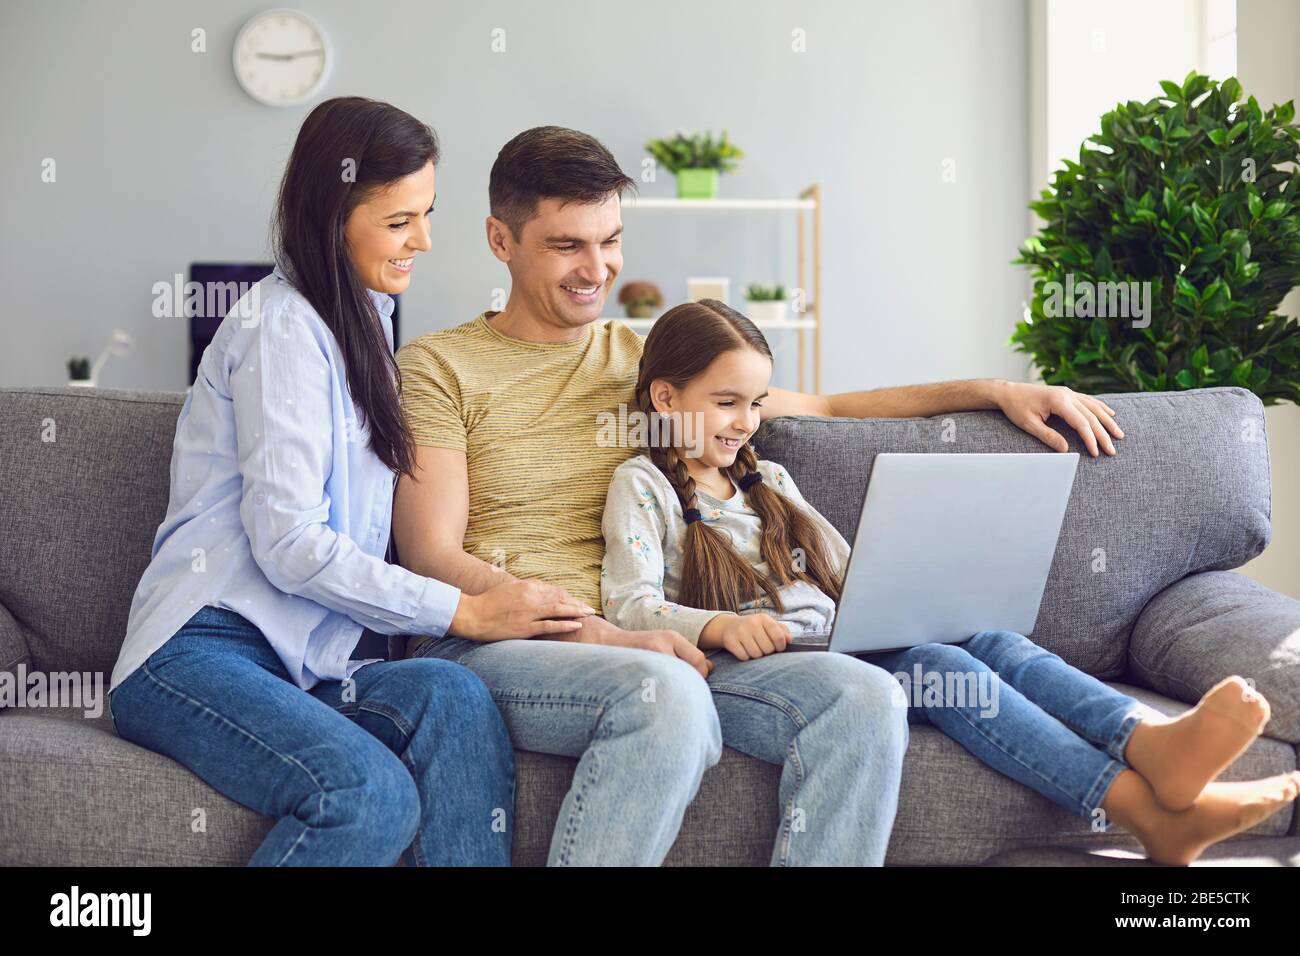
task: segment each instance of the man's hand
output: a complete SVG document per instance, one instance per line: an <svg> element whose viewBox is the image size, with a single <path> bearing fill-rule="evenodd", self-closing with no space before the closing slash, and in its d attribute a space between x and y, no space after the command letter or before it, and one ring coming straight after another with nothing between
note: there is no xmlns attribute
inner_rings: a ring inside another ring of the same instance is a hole
<svg viewBox="0 0 1300 956"><path fill-rule="evenodd" d="M628 631L617 627L598 615L581 618L581 629L571 634L563 634L560 639L578 642L630 647L658 652L682 659L692 666L703 678L707 678L714 666L701 649L678 632L669 630Z"/></svg>
<svg viewBox="0 0 1300 956"><path fill-rule="evenodd" d="M1097 457L1100 449L1110 455L1117 454L1111 436L1122 439L1125 435L1114 420L1115 410L1096 398L1075 392L1067 387L1005 381L999 383L995 396L998 405L1011 422L1059 452L1068 451L1068 442L1056 431L1045 424L1051 414L1056 414L1078 432L1085 446L1093 457Z"/></svg>

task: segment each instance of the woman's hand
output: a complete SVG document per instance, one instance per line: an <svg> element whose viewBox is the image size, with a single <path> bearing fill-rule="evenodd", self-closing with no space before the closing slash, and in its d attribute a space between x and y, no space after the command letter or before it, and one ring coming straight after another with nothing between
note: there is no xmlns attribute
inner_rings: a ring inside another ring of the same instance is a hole
<svg viewBox="0 0 1300 956"><path fill-rule="evenodd" d="M462 593L448 631L449 635L484 641L526 638L575 631L582 627L582 618L596 614L596 610L575 600L561 587L530 579L510 581L496 586L476 595Z"/></svg>
<svg viewBox="0 0 1300 956"><path fill-rule="evenodd" d="M712 618L700 633L700 646L708 648L721 647L740 660L750 660L785 650L790 638L789 627L765 613L758 613L739 615L724 613Z"/></svg>

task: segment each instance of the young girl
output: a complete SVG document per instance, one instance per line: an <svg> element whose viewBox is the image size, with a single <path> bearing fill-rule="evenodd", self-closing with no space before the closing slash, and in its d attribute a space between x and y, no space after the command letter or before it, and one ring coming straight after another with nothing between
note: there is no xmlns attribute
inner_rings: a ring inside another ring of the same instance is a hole
<svg viewBox="0 0 1300 956"><path fill-rule="evenodd" d="M1270 706L1239 677L1227 678L1178 718L1164 718L1011 631L982 631L961 644L935 644L855 657L831 653L781 654L792 636L829 635L850 548L833 526L804 500L787 471L774 462L758 460L750 444L772 371L771 353L761 332L745 317L715 299L672 308L656 322L645 344L636 393L640 410L649 419L647 450L616 469L603 518L607 552L601 576L605 617L624 629L675 629L710 651L715 667L709 678L726 744L776 763L810 755L756 741L765 734L782 738L782 722L736 719L734 697L780 699L788 687L802 684L819 662L838 659L895 675L895 704L911 722L935 725L984 762L1104 829L1117 822L1138 839L1154 862L1188 864L1212 844L1261 822L1300 794L1300 771L1244 783L1211 782L1263 731ZM998 708L966 698L952 680L927 680L913 692L910 683L916 673L974 675L977 687L998 679ZM849 723L832 730L849 750L870 746L878 727ZM774 675L756 674L776 659L795 664ZM833 676L859 679L860 673L844 667ZM762 693L751 687L765 676Z"/></svg>

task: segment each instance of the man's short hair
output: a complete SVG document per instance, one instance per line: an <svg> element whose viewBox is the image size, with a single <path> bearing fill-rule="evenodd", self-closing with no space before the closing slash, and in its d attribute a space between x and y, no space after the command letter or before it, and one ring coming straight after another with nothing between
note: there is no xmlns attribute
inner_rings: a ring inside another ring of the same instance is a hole
<svg viewBox="0 0 1300 956"><path fill-rule="evenodd" d="M636 184L619 167L611 153L594 137L578 131L556 126L540 126L521 132L502 147L491 170L489 186L490 213L509 227L515 240L519 239L525 224L535 216L538 204L542 199L555 198L565 205L571 202L600 204L612 193L621 194Z"/></svg>

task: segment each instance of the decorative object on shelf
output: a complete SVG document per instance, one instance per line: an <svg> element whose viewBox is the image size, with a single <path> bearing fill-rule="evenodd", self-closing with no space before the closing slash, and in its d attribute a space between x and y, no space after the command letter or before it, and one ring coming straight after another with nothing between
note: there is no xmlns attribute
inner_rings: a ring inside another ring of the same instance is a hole
<svg viewBox="0 0 1300 956"><path fill-rule="evenodd" d="M87 358L75 357L68 360L69 380L68 384L72 386L95 387L99 375L110 357L115 356L124 356L133 350L134 342L130 335L121 329L117 329L92 366Z"/></svg>
<svg viewBox="0 0 1300 956"><path fill-rule="evenodd" d="M717 299L725 304L729 304L730 279L726 277L692 277L687 279L688 301L697 301L707 298Z"/></svg>
<svg viewBox="0 0 1300 956"><path fill-rule="evenodd" d="M628 318L650 318L663 305L664 301L660 288L650 281L633 280L625 283L620 290L618 300L624 307Z"/></svg>
<svg viewBox="0 0 1300 956"><path fill-rule="evenodd" d="M1241 102L1242 88L1236 77L1220 83L1192 71L1181 85L1161 80L1164 96L1121 104L1101 118L1101 129L1080 147L1078 163L1068 160L1032 208L1046 223L1027 240L1016 263L1033 267L1034 296L1010 341L1030 356L1048 384L1064 384L1086 392L1163 391L1227 385L1252 389L1266 405L1288 400L1300 404L1300 322L1275 312L1282 298L1300 282L1300 177L1293 172L1300 159L1300 135L1291 101L1263 112L1253 96Z"/></svg>
<svg viewBox="0 0 1300 956"><path fill-rule="evenodd" d="M642 197L632 194L624 198L621 209L630 214L658 216L685 213L693 219L707 218L718 222L723 229L733 219L753 213L794 213L796 228L796 279L792 298L800 302L800 308L793 316L764 328L788 330L797 336L797 391L806 391L806 371L811 364L812 391L821 393L821 341L822 311L821 226L822 198L820 184L812 184L799 192L797 197L771 198L686 199L667 197ZM691 290L690 299L713 297L726 301L725 289L728 279L711 279ZM626 324L643 334L654 324L655 318L624 319ZM811 338L811 351L807 346L807 338ZM723 291L716 287L723 282Z"/></svg>
<svg viewBox="0 0 1300 956"><path fill-rule="evenodd" d="M756 325L773 324L783 322L787 316L787 307L786 290L782 284L777 283L772 285L752 284L745 289L745 297L747 304L747 315Z"/></svg>
<svg viewBox="0 0 1300 956"><path fill-rule="evenodd" d="M69 379L67 383L71 386L89 387L94 384L91 378L91 364L89 358L83 357L73 357L68 360L67 364Z"/></svg>
<svg viewBox="0 0 1300 956"><path fill-rule="evenodd" d="M326 33L311 17L299 10L277 8L255 15L244 24L236 37L233 49L233 65L236 78L247 94L259 102L271 106L289 106L302 103L319 93L328 79L333 62L332 48Z"/></svg>
<svg viewBox="0 0 1300 956"><path fill-rule="evenodd" d="M679 131L670 139L652 139L644 145L658 163L676 176L678 198L709 199L717 196L719 173L735 171L737 159L743 158L743 152L729 141L727 131L723 130L716 139L712 133L686 133Z"/></svg>

